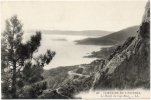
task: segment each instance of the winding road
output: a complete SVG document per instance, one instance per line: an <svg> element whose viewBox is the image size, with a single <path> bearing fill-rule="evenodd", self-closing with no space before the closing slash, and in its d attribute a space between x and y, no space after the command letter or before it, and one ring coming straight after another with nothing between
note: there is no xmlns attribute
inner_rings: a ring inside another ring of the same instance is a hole
<svg viewBox="0 0 151 100"><path fill-rule="evenodd" d="M73 76L78 76L83 77L84 76L85 77L89 77L89 75L85 75L73 72L74 71L68 71L68 75Z"/></svg>

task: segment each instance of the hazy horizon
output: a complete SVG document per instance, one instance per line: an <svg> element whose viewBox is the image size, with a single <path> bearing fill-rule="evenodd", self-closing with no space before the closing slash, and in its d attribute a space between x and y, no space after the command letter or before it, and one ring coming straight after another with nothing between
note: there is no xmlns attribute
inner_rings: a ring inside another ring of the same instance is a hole
<svg viewBox="0 0 151 100"><path fill-rule="evenodd" d="M1 16L2 30L4 29L5 25L5 20L16 14L23 24L24 24L23 29L26 30L57 30L74 31L95 30L111 31L112 32L118 31L125 28L132 26L139 25L141 22L143 14L147 0L143 0L127 1L116 1L108 0L106 1L71 1L46 1L42 2L34 1L23 1L5 2L1 2Z"/></svg>

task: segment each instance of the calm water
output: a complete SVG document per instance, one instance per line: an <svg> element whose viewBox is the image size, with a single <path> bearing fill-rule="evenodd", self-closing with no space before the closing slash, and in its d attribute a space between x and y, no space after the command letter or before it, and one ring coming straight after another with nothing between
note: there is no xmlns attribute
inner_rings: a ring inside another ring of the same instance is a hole
<svg viewBox="0 0 151 100"><path fill-rule="evenodd" d="M56 54L52 61L51 61L49 65L45 66L44 69L49 69L54 68L60 66L67 66L81 64L89 63L95 59L96 58L83 58L83 56L85 56L89 53L93 51L96 51L100 49L101 47L102 46L86 45L76 45L74 41L76 40L85 39L83 38L88 38L88 36L69 35L54 35L42 34L42 38L41 45L38 50L38 51L35 55L35 56L41 53L45 53L47 49L48 49L52 50L56 52ZM27 40L31 36L27 35L25 36Z"/></svg>

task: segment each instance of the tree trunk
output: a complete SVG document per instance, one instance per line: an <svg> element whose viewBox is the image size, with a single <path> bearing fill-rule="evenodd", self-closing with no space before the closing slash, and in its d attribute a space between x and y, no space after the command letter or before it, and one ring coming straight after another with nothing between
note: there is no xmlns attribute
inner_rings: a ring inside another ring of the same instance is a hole
<svg viewBox="0 0 151 100"><path fill-rule="evenodd" d="M16 61L13 61L13 70L12 83L12 98L15 98L13 99L17 98L16 91Z"/></svg>

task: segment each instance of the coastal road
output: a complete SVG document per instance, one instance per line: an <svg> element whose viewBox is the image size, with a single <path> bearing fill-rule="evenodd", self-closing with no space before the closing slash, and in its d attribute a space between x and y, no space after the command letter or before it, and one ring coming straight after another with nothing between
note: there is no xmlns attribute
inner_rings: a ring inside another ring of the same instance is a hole
<svg viewBox="0 0 151 100"><path fill-rule="evenodd" d="M68 71L68 75L73 76L78 76L83 77L84 76L85 77L89 77L89 75L85 75L73 72L74 71Z"/></svg>

